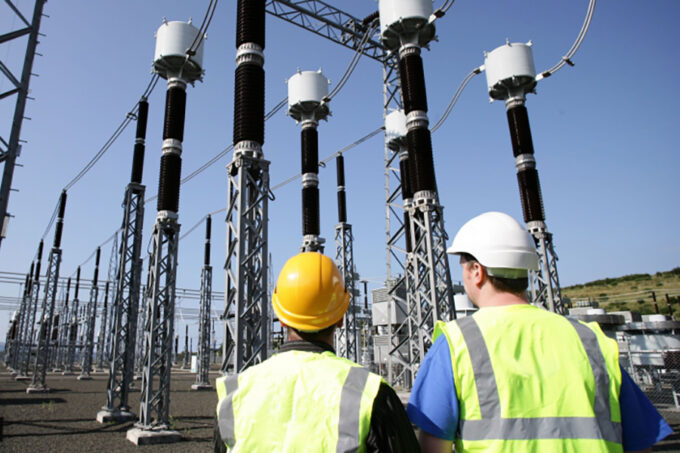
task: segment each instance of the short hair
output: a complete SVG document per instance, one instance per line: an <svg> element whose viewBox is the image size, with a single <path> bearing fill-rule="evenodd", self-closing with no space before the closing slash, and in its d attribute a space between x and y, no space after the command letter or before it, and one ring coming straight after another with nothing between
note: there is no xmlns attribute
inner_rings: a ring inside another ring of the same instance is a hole
<svg viewBox="0 0 680 453"><path fill-rule="evenodd" d="M470 262L475 262L481 265L485 269L487 276L493 287L500 291L513 293L514 294L521 294L527 291L528 287L528 277L522 277L513 279L495 276L490 275L483 264L482 264L472 255L468 253L459 253L463 264Z"/></svg>

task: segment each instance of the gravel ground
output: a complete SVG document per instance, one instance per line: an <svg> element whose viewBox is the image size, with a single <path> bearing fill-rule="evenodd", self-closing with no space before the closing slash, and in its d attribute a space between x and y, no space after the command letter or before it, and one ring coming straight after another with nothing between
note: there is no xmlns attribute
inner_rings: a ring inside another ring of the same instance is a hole
<svg viewBox="0 0 680 453"><path fill-rule="evenodd" d="M46 382L51 392L39 394L26 394L26 388L31 381L15 381L3 365L0 372L0 417L4 418L0 443L0 452L7 453L48 452L52 453L71 452L127 452L152 451L175 452L207 452L213 450L212 438L217 397L215 391L193 391L189 388L195 381L195 374L181 370L172 370L170 415L173 426L182 436L182 441L177 443L138 447L126 439L126 431L133 426L133 421L122 424L101 424L96 421L96 415L106 401L107 373L94 373L92 381L78 381L75 377L48 373ZM136 391L130 394L130 407L138 414L140 393ZM218 373L211 373L210 380L213 385Z"/></svg>
<svg viewBox="0 0 680 453"><path fill-rule="evenodd" d="M7 453L47 452L51 453L74 452L141 452L161 451L169 453L180 452L210 452L213 447L212 441L215 409L217 400L215 391L191 391L190 386L195 382L195 375L183 370L172 370L170 421L182 436L181 442L171 444L151 445L138 447L126 439L126 433L133 425L133 421L122 424L101 424L95 421L97 413L105 403L105 394L107 383L107 373L94 373L92 381L77 381L74 376L63 376L59 374L48 374L46 381L52 392L44 394L27 394L25 390L31 381L15 381L0 362L0 417L4 419L0 427L0 452ZM680 452L680 410L661 410L664 416L675 432L655 447L653 451ZM140 393L136 391L130 394L130 406L138 413ZM213 385L218 373L214 371L209 378ZM407 400L408 395L404 394L402 399Z"/></svg>

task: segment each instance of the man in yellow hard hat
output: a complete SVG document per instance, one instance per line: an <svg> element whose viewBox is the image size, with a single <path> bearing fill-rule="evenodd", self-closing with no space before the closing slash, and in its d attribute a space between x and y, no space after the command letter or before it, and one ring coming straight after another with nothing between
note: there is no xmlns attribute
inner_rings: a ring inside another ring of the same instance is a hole
<svg viewBox="0 0 680 453"><path fill-rule="evenodd" d="M236 375L219 378L216 384L219 399L217 409L219 436L215 443L215 451L244 452L416 452L420 449L402 404L393 389L377 375L348 360L336 356L333 348L334 330L341 325L349 304L349 297L340 272L331 259L317 252L305 252L290 258L280 273L272 299L273 309L282 325L287 326L287 341L275 356Z"/></svg>
<svg viewBox="0 0 680 453"><path fill-rule="evenodd" d="M538 258L533 240L515 219L505 213L489 212L471 219L459 231L447 253L459 255L465 292L479 309L474 315L435 326L434 342L419 369L407 409L409 417L421 430L420 440L423 452L450 452L455 441L455 452L600 452L645 451L672 431L645 396L620 366L617 342L604 334L596 323L587 324L552 313L529 304L527 300L528 270L538 270Z"/></svg>

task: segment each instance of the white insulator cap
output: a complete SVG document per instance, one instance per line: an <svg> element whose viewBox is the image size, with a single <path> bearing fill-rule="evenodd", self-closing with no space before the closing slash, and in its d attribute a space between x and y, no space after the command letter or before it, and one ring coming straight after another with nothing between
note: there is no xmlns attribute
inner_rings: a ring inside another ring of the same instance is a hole
<svg viewBox="0 0 680 453"><path fill-rule="evenodd" d="M406 137L407 133L406 121L406 117L403 110L395 110L386 116L385 121L385 135L387 143L391 143L394 141L398 141Z"/></svg>
<svg viewBox="0 0 680 453"><path fill-rule="evenodd" d="M532 91L536 84L535 78L536 74L531 46L531 42L527 43L507 43L485 54L485 69L489 94L492 99L505 100L508 96L510 91L521 91L525 94Z"/></svg>
<svg viewBox="0 0 680 453"><path fill-rule="evenodd" d="M201 78L202 73L203 47L204 39L196 39L199 32L190 22L173 21L169 22L165 21L156 32L156 45L153 66L155 71L163 78L180 77L190 83ZM193 54L187 58L187 52L193 44L195 48Z"/></svg>
<svg viewBox="0 0 680 453"><path fill-rule="evenodd" d="M329 80L322 74L321 70L315 71L299 71L287 80L288 88L288 114L299 122L303 116L314 115L316 120L323 119L328 113L328 108L323 101L328 95Z"/></svg>
<svg viewBox="0 0 680 453"><path fill-rule="evenodd" d="M415 36L416 42L412 43L423 46L433 39L435 31L434 26L430 21L433 11L433 0L379 0L379 15L381 27L381 38L383 42L388 49L395 50L399 48L402 42L399 37L405 38L409 35Z"/></svg>

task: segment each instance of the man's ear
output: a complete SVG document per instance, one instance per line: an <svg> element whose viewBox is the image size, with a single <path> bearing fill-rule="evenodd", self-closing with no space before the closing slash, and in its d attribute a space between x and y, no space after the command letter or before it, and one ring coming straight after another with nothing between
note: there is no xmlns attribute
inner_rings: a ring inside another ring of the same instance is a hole
<svg viewBox="0 0 680 453"><path fill-rule="evenodd" d="M487 274L485 269L479 262L473 262L471 272L473 283L477 286L481 286L483 283Z"/></svg>

